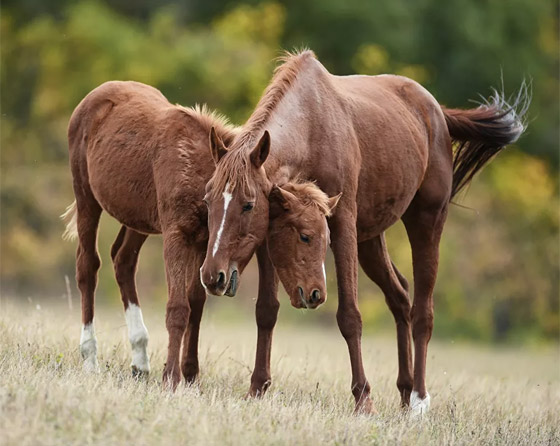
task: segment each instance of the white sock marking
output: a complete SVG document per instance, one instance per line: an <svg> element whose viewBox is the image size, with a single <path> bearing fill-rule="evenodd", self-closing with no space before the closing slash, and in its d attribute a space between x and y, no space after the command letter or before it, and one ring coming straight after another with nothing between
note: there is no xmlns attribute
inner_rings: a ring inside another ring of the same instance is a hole
<svg viewBox="0 0 560 446"><path fill-rule="evenodd" d="M410 412L411 418L417 418L426 415L429 410L430 404L430 400L431 400L430 396L426 391L426 395L424 399L420 399L418 391L412 391L410 398Z"/></svg>
<svg viewBox="0 0 560 446"><path fill-rule="evenodd" d="M147 352L148 336L148 332L143 320L142 312L139 306L131 302L125 312L125 317L128 328L129 338L132 350L132 360L131 367L141 372L149 373L150 369L149 360Z"/></svg>
<svg viewBox="0 0 560 446"><path fill-rule="evenodd" d="M82 328L80 340L80 350L83 361L83 371L90 373L99 373L99 366L97 358L97 343L93 322L83 325Z"/></svg>
<svg viewBox="0 0 560 446"><path fill-rule="evenodd" d="M232 198L232 194L229 191L229 182L228 182L223 193L224 201L224 209L222 221L217 233L216 239L213 248L212 255L215 256L219 248L220 240L224 227L226 219L227 210L230 202Z"/></svg>

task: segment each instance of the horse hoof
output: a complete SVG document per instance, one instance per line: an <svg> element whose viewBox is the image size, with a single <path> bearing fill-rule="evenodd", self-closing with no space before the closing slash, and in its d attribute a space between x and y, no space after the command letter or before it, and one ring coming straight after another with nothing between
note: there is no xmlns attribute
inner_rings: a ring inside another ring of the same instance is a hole
<svg viewBox="0 0 560 446"><path fill-rule="evenodd" d="M98 374L100 371L99 364L96 356L90 356L86 358L83 361L82 367L84 372L90 374Z"/></svg>
<svg viewBox="0 0 560 446"><path fill-rule="evenodd" d="M146 380L149 376L149 370L142 370L137 367L138 366L132 365L131 368L131 373L133 378L139 380Z"/></svg>
<svg viewBox="0 0 560 446"><path fill-rule="evenodd" d="M374 415L378 415L378 412L375 407L371 398L367 397L357 403L354 412L354 414L359 415L357 414Z"/></svg>
<svg viewBox="0 0 560 446"><path fill-rule="evenodd" d="M410 419L417 419L421 418L427 414L429 410L431 400L430 395L426 392L425 398L420 398L417 391L412 391L410 398Z"/></svg>

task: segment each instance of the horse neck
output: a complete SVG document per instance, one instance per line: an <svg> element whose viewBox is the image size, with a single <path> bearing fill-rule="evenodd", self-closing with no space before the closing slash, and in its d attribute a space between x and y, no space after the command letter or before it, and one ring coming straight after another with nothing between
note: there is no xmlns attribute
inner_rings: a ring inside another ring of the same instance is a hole
<svg viewBox="0 0 560 446"><path fill-rule="evenodd" d="M323 71L316 69L310 69L301 75L270 116L266 126L271 135L272 146L270 154L265 164L265 168L269 179L274 183L281 184L297 177L309 177L308 167L313 165L314 147L308 142L314 140L313 135L324 133L329 124L321 115L321 106L325 99L325 91L328 87L328 74L322 66Z"/></svg>

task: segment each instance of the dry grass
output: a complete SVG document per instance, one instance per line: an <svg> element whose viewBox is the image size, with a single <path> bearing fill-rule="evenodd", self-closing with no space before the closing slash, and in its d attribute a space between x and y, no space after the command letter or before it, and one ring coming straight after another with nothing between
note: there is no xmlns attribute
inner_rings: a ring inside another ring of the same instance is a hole
<svg viewBox="0 0 560 446"><path fill-rule="evenodd" d="M432 411L424 421L411 422L399 408L396 386L396 348L394 338L364 338L364 358L379 416L352 416L352 400L349 390L350 374L345 343L336 331L305 327L305 314L300 326L279 326L276 335L273 356L273 386L262 400L244 400L253 360L255 331L253 324L225 325L209 316L204 319L201 341L201 379L197 386L180 388L174 395L161 389L159 381L167 345L162 312L145 314L150 336L152 376L147 382L136 382L129 373L129 349L123 315L117 310L98 312L96 324L103 372L95 377L81 373L78 348L80 325L78 313L53 308L17 307L4 301L0 307L0 445L64 445L75 444L124 445L187 444L191 445L266 444L290 445L403 444L559 444L560 382L557 348L535 350L482 348L433 342L430 351L428 387L432 396Z"/></svg>

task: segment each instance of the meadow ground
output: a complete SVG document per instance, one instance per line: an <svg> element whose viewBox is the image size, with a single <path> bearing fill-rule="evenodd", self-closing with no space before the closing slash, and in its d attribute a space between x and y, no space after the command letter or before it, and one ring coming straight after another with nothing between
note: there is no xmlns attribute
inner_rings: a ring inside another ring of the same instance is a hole
<svg viewBox="0 0 560 446"><path fill-rule="evenodd" d="M379 416L352 415L349 362L344 341L335 328L306 328L304 314L300 325L280 325L276 332L272 359L273 384L267 395L261 400L245 400L253 361L256 330L253 323L225 323L209 314L204 318L201 336L201 377L197 386L182 386L173 394L161 388L160 381L166 350L166 335L163 312L145 312L146 323L150 332L151 378L139 382L132 378L129 370L130 354L122 309L104 309L97 312L96 323L102 372L92 377L81 372L78 347L81 317L76 309L43 306L39 309L32 303L16 306L3 298L0 307L0 445L178 445L259 445L456 444L560 444L560 377L558 347L532 349L482 347L432 340L429 356L427 384L432 397L432 411L422 421L412 421L400 410L396 385L396 343L392 337L365 336L363 343L365 365Z"/></svg>

